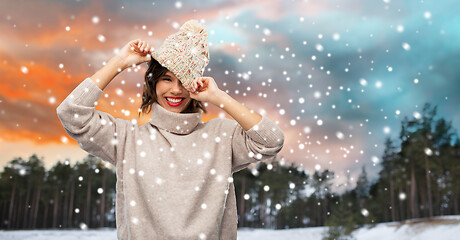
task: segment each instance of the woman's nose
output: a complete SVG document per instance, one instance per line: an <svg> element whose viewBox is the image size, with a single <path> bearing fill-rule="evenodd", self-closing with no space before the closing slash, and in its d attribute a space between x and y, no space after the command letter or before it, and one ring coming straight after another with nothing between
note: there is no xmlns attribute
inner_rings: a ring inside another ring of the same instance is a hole
<svg viewBox="0 0 460 240"><path fill-rule="evenodd" d="M176 81L175 85L174 83L172 88L173 92L181 93L179 92L181 92L185 89L182 85L180 81Z"/></svg>

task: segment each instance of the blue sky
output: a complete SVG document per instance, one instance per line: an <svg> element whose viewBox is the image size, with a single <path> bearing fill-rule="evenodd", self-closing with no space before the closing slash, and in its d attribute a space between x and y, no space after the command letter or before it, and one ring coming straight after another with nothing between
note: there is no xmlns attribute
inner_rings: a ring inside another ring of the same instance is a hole
<svg viewBox="0 0 460 240"><path fill-rule="evenodd" d="M294 162L310 173L317 167L328 168L343 176L348 169L355 178L364 164L373 179L380 168L374 165L372 159L382 157L384 137L396 139L399 134L401 120L421 111L425 102L438 106L438 116L452 122L455 129L460 127L460 115L458 110L460 81L460 16L457 11L458 2L450 0L442 1L367 1L363 0L251 1L67 1L40 1L31 2L0 1L0 30L5 34L0 41L0 72L5 76L0 93L0 129L8 133L0 139L0 150L4 153L0 163L4 164L16 156L28 157L35 152L47 159L47 167L67 157L74 161L82 158L85 154L72 139L64 140L66 135L55 114L55 109L79 82L96 71L113 55L114 49L120 48L131 39L142 38L157 46L182 23L191 18L202 20L210 33L210 63L205 74L214 77L220 88L228 91L237 100L277 121L286 134L285 146L279 155L287 162ZM138 72L122 73L107 88L108 98L101 100L100 109L127 120L135 118L140 89L133 83L142 83L142 74ZM216 117L220 110L210 105L210 117ZM124 96L115 95L116 89L123 89ZM31 71L26 74L20 70L25 66ZM98 35L103 35L107 41L98 41ZM40 122L46 122L48 127L39 127ZM121 114L127 108L132 115ZM121 84L122 79L133 84ZM145 122L149 116L145 116L140 123Z"/></svg>

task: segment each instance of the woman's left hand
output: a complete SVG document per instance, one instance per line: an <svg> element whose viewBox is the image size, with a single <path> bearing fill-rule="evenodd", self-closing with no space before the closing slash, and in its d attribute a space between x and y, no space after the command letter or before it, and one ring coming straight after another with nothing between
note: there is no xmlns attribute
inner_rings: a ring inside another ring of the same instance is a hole
<svg viewBox="0 0 460 240"><path fill-rule="evenodd" d="M212 77L200 77L194 82L193 87L191 92L190 90L190 97L193 99L204 102L209 102L215 104L213 101L216 100L216 99L218 95L221 90L220 90Z"/></svg>

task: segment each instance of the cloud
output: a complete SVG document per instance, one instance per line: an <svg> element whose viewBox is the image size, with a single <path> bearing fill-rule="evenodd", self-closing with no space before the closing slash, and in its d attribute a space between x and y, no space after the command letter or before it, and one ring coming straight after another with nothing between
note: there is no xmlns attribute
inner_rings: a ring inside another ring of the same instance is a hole
<svg viewBox="0 0 460 240"><path fill-rule="evenodd" d="M7 141L16 142L25 140L29 140L43 144L51 142L58 142L59 140L60 125L56 117L50 117L50 113L55 112L55 108L47 104L43 104L38 102L34 102L23 99L17 99L15 100L7 98L3 95L0 95L1 102L0 127L2 133L1 137L3 141Z"/></svg>
<svg viewBox="0 0 460 240"><path fill-rule="evenodd" d="M97 71L115 54L114 50L137 38L145 39L158 48L167 36L176 32L178 27L190 19L203 19L210 33L210 49L211 61L205 74L214 77L218 85L236 99L258 111L264 109L271 120L279 122L286 135L285 146L280 154L290 161L302 164L311 171L317 163L341 173L348 169L357 175L361 169L361 164L371 165L370 158L382 153L383 126L389 126L396 137L400 119L409 116L425 102L438 103L441 114L458 126L460 122L456 104L460 99L456 91L459 87L457 61L460 51L458 26L460 21L456 14L455 1L429 2L392 1L388 3L353 0L346 4L331 0L285 2L280 0L248 1L183 1L181 8L175 8L175 2L159 1L152 2L138 1L60 1L42 0L30 2L1 2L0 13L4 18L0 23L0 32L5 33L0 40L0 72L3 76L0 91L0 131L5 132L2 144L31 140L38 143L54 142L58 145L77 148L76 143L62 144L59 139L66 135L55 113L57 105L83 80ZM144 63L139 71L123 72L106 88L96 108L127 120L136 119L140 125L147 122L151 115L137 116L145 68ZM214 106L209 106L210 113L203 116L203 122L216 117L223 111ZM338 130L346 136L342 141L335 136ZM411 45L409 52L401 47L404 41ZM302 133L305 126L311 127L311 134ZM368 86L361 86L360 78L367 79ZM375 81L382 81L382 88L375 88ZM316 124L318 117L325 122L321 127ZM91 22L94 15L100 19L98 23ZM377 166L367 172L376 175ZM123 95L117 96L117 89L122 89ZM98 40L98 35L104 35L105 41ZM25 75L21 70L22 66L28 68ZM432 18L425 18L425 12L429 12ZM413 78L418 78L420 82L414 85ZM323 50L319 51L316 44L321 44ZM395 110L401 110L401 115L395 115ZM339 34L339 39L334 40L334 34ZM299 98L304 98L304 104L299 103ZM321 93L321 97L315 97L315 92ZM396 31L400 25L405 30ZM280 114L280 109L284 109L285 115ZM301 150L298 144L305 144ZM297 121L293 127L291 120ZM342 156L349 150L347 157Z"/></svg>

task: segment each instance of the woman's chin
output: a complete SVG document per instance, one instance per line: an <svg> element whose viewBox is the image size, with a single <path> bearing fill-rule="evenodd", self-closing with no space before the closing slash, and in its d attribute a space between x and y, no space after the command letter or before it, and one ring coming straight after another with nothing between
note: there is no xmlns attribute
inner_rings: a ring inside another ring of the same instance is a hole
<svg viewBox="0 0 460 240"><path fill-rule="evenodd" d="M177 113L181 113L186 110L188 105L190 104L190 100L188 101L184 100L184 102L178 106L172 106L166 102L163 102L163 104L161 104L163 107L164 108L171 112Z"/></svg>

